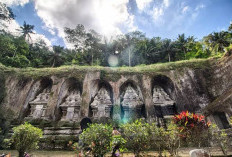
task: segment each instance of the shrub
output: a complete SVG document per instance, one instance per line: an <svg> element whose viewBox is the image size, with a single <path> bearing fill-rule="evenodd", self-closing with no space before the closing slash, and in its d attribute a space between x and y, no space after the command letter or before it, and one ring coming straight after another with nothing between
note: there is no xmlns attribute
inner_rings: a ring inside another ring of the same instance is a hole
<svg viewBox="0 0 232 157"><path fill-rule="evenodd" d="M13 128L13 134L11 138L11 141L15 148L19 153L19 157L23 157L25 151L33 150L38 148L38 144L39 140L42 136L43 133L41 129L37 128L26 122L26 123L23 124L19 126Z"/></svg>
<svg viewBox="0 0 232 157"><path fill-rule="evenodd" d="M218 145L225 156L227 155L228 148L230 144L229 145L229 141L230 141L228 136L224 129L220 130L219 131L218 127L214 124L210 127L211 139L213 142L214 143Z"/></svg>
<svg viewBox="0 0 232 157"><path fill-rule="evenodd" d="M122 127L123 132L122 137L127 141L126 146L127 149L132 150L136 157L138 157L140 153L141 152L147 150L148 150L149 146L149 136L148 123L143 123L142 120L136 120L135 122L123 124Z"/></svg>
<svg viewBox="0 0 232 157"><path fill-rule="evenodd" d="M162 153L165 149L166 147L165 143L166 145L165 136L165 129L162 127L158 127L156 123L151 123L153 124L149 124L148 128L149 136L149 140L150 148L156 150L158 150L159 154L159 156L162 156Z"/></svg>
<svg viewBox="0 0 232 157"><path fill-rule="evenodd" d="M208 129L210 124L205 122L204 117L205 116L195 114L193 113L189 113L188 111L184 111L179 114L174 116L174 122L177 126L182 140L183 140L189 144L190 146L194 146L198 145L200 147L203 142L207 141Z"/></svg>
<svg viewBox="0 0 232 157"><path fill-rule="evenodd" d="M111 145L112 137L112 131L113 129L111 125L105 124L91 124L88 128L83 131L79 138L80 140L83 144L82 148L84 152L85 152L90 149L92 150L92 154L95 156L102 156L111 150L110 143Z"/></svg>
<svg viewBox="0 0 232 157"><path fill-rule="evenodd" d="M167 125L167 130L165 132L165 143L166 147L169 152L171 156L175 156L178 155L177 149L179 148L179 142L180 142L178 129L176 124L175 124L172 122Z"/></svg>

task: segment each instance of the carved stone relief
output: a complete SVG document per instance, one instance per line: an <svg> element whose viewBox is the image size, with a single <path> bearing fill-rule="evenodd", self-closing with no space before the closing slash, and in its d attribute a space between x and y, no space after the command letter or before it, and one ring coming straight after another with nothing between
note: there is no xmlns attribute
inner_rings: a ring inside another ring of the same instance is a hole
<svg viewBox="0 0 232 157"><path fill-rule="evenodd" d="M81 101L82 101L81 96L79 91L74 91L70 93L65 100L60 106L62 112L62 116L61 120L70 120L77 121L79 119L80 115L80 111Z"/></svg>
<svg viewBox="0 0 232 157"><path fill-rule="evenodd" d="M162 118L169 117L169 116L174 114L175 112L174 104L176 103L170 98L170 97L164 90L162 87L156 85L155 87L154 85L153 92L153 101L155 109L155 113L156 117Z"/></svg>
<svg viewBox="0 0 232 157"><path fill-rule="evenodd" d="M126 88L125 93L123 96L122 107L124 111L124 118L130 118L131 114L133 114L137 112L140 112L141 110L142 104L143 106L143 102L142 100L139 96L135 89L129 84Z"/></svg>
<svg viewBox="0 0 232 157"><path fill-rule="evenodd" d="M30 108L31 106L31 111L29 117L38 118L44 118L47 107L47 105L50 95L50 90L51 89L47 88L45 89L41 92L41 93L37 95L35 99L29 102Z"/></svg>
<svg viewBox="0 0 232 157"><path fill-rule="evenodd" d="M95 118L106 117L110 117L110 113L112 106L112 104L110 96L107 90L103 87L98 91L98 92L96 96L95 95L94 100L90 105L92 109L94 119Z"/></svg>

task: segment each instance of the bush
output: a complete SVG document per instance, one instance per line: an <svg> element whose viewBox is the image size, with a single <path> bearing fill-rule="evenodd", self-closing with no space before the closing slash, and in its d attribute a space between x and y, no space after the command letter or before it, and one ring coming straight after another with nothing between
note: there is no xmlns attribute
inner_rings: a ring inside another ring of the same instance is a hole
<svg viewBox="0 0 232 157"><path fill-rule="evenodd" d="M150 135L149 137L149 132L148 128L149 124L147 123L143 123L142 120L136 120L135 122L123 124L122 127L123 132L122 137L127 141L126 146L127 149L132 150L136 157L138 157L140 153L141 152L147 150L148 150L150 144L149 141Z"/></svg>
<svg viewBox="0 0 232 157"><path fill-rule="evenodd" d="M42 136L43 133L41 129L37 128L26 122L26 123L23 124L19 126L13 128L13 134L11 138L11 141L15 148L19 153L19 157L23 157L25 151L33 150L38 148L38 144L39 140Z"/></svg>
<svg viewBox="0 0 232 157"><path fill-rule="evenodd" d="M85 153L89 150L91 149L94 156L102 156L111 150L112 133L113 129L112 126L111 126L107 124L91 124L88 128L83 131L83 132L79 137L80 140L83 144L82 148Z"/></svg>
<svg viewBox="0 0 232 157"><path fill-rule="evenodd" d="M148 128L149 128L149 137L150 149L157 150L158 150L159 154L159 156L162 156L162 152L165 150L166 146L165 143L166 145L165 136L165 129L163 127L159 127L155 124L157 123L154 123L150 124Z"/></svg>
<svg viewBox="0 0 232 157"><path fill-rule="evenodd" d="M230 141L228 136L224 129L220 130L218 128L214 123L210 128L211 138L212 142L220 147L221 150L226 157L228 149L228 148L230 144L229 143Z"/></svg>
<svg viewBox="0 0 232 157"><path fill-rule="evenodd" d="M205 144L203 143L206 142L208 137L208 131L210 124L205 122L204 117L205 116L195 114L193 113L189 113L188 111L184 111L179 114L175 116L174 117L174 122L177 126L182 140L188 144L188 146L196 146L201 147L201 144Z"/></svg>
<svg viewBox="0 0 232 157"><path fill-rule="evenodd" d="M165 132L165 138L164 142L166 146L166 147L169 152L171 156L174 156L178 155L177 149L178 149L180 145L179 144L180 140L179 138L179 134L178 130L177 125L172 122L167 125L167 130Z"/></svg>

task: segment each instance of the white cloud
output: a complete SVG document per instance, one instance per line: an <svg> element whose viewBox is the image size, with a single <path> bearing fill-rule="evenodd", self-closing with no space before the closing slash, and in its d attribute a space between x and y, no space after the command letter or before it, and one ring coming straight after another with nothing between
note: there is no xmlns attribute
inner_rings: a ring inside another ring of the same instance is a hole
<svg viewBox="0 0 232 157"><path fill-rule="evenodd" d="M182 13L187 13L185 12L189 11L189 6L185 6L184 8L183 6Z"/></svg>
<svg viewBox="0 0 232 157"><path fill-rule="evenodd" d="M52 32L52 33L57 32L60 37L64 38L65 36L64 31L64 27L74 28L78 24L82 24L88 29L93 29L100 33L108 36L117 34L121 33L120 26L124 26L128 31L132 30L136 28L133 23L134 17L130 15L127 9L127 5L129 0L77 0L61 0L57 1L51 0L35 0L35 8L39 17L41 18L48 30Z"/></svg>
<svg viewBox="0 0 232 157"><path fill-rule="evenodd" d="M162 0L160 1L156 1L158 2L154 3L153 9L149 12L148 13L149 15L153 17L154 22L157 24L162 24L164 20L163 21L162 17L167 9L170 5L170 4L169 0Z"/></svg>
<svg viewBox="0 0 232 157"><path fill-rule="evenodd" d="M163 5L164 3L165 8L169 7L170 3L169 0L163 0Z"/></svg>
<svg viewBox="0 0 232 157"><path fill-rule="evenodd" d="M46 38L46 36L45 35L34 33L36 34L30 34L31 38L31 41L30 41L32 44L37 43L41 40L43 40L48 47L51 48L52 46L52 44L50 40Z"/></svg>
<svg viewBox="0 0 232 157"><path fill-rule="evenodd" d="M201 4L196 6L195 11L197 11L206 7L205 6L204 4Z"/></svg>
<svg viewBox="0 0 232 157"><path fill-rule="evenodd" d="M152 1L153 0L136 0L136 2L137 6L140 11L144 10Z"/></svg>
<svg viewBox="0 0 232 157"><path fill-rule="evenodd" d="M15 36L17 36L21 35L20 31L20 27L18 23L14 20L10 20L6 21L7 20L1 20L0 25L0 30L4 30L6 32L11 34Z"/></svg>
<svg viewBox="0 0 232 157"><path fill-rule="evenodd" d="M153 18L156 22L160 17L161 16L164 14L163 8L154 8L153 11Z"/></svg>
<svg viewBox="0 0 232 157"><path fill-rule="evenodd" d="M7 5L7 6L20 5L22 6L29 2L31 0L0 0L0 2L1 2Z"/></svg>

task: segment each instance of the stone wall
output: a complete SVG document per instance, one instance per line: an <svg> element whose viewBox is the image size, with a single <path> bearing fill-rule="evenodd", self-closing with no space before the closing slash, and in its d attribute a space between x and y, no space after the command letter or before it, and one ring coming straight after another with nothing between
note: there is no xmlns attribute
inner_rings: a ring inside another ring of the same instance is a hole
<svg viewBox="0 0 232 157"><path fill-rule="evenodd" d="M175 111L179 112L184 110L188 110L192 112L202 112L210 117L216 111L225 112L225 108L219 108L224 104L228 110L226 117L231 116L232 84L232 58L228 57L218 61L212 60L208 60L206 65L199 67L194 67L184 66L177 69L154 71L136 71L117 72L115 69L105 68L105 70L77 70L73 69L69 71L63 71L52 74L45 74L38 77L31 77L19 70L11 73L5 73L5 97L2 104L15 112L15 118L19 118L22 120L27 117L42 118L53 121L81 121L84 117L97 118L105 117L112 118L113 105L120 105L122 109L121 118L133 112L140 117L144 117L152 120L157 119L159 112L163 112L160 116L172 115ZM154 89L162 92L154 95Z"/></svg>

